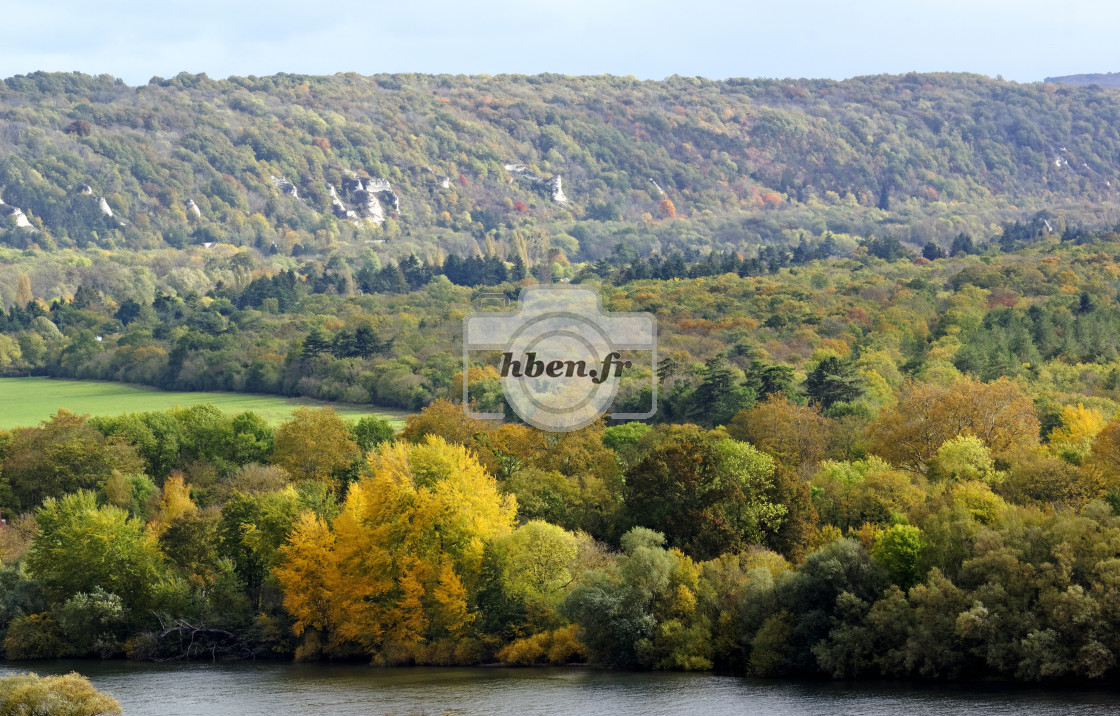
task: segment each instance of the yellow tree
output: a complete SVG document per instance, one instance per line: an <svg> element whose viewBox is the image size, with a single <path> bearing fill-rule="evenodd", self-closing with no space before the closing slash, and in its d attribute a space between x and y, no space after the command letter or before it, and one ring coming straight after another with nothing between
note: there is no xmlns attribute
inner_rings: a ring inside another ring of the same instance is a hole
<svg viewBox="0 0 1120 716"><path fill-rule="evenodd" d="M197 512L198 508L191 498L190 493L190 485L186 483L182 472L175 471L166 481L163 487L158 516L148 524L149 530L157 537L161 536L177 518Z"/></svg>
<svg viewBox="0 0 1120 716"><path fill-rule="evenodd" d="M330 406L322 409L298 408L293 411L293 417L276 431L273 462L287 470L296 479L316 480L333 484L336 474L352 464L360 454L359 448L351 439L345 423Z"/></svg>
<svg viewBox="0 0 1120 716"><path fill-rule="evenodd" d="M466 448L429 435L419 444L389 444L370 456L368 474L350 487L342 511L332 524L333 534L328 536L325 524L304 516L284 551L285 562L275 571L285 591L285 604L295 619L297 633L310 628L329 631L333 646L353 645L383 661L425 660L425 646L462 640L474 618L471 608L477 590L485 545L495 537L512 532L517 508L513 498L500 494L495 480Z"/></svg>
<svg viewBox="0 0 1120 716"><path fill-rule="evenodd" d="M1060 414L1061 424L1051 432L1049 437L1051 448L1056 454L1075 454L1083 457L1088 455L1096 437L1105 428L1106 420L1099 411L1079 403L1075 406L1064 406Z"/></svg>
<svg viewBox="0 0 1120 716"><path fill-rule="evenodd" d="M33 300L33 295L30 280L26 273L20 273L18 280L16 302L19 307L24 308Z"/></svg>
<svg viewBox="0 0 1120 716"><path fill-rule="evenodd" d="M1111 478L1120 478L1120 420L1113 420L1106 424L1102 430L1095 437L1092 447L1092 463L1100 468Z"/></svg>
<svg viewBox="0 0 1120 716"><path fill-rule="evenodd" d="M332 625L329 617L331 598L340 585L339 573L333 552L335 537L326 522L312 512L305 512L300 516L288 544L281 548L284 559L274 571L283 585L298 585L298 588L285 589L284 606L295 619L294 632L300 637L308 628L330 633Z"/></svg>

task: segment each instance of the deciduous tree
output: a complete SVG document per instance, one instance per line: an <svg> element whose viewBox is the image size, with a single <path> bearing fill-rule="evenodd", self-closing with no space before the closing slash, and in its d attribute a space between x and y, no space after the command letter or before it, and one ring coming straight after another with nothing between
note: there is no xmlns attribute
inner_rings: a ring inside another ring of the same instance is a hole
<svg viewBox="0 0 1120 716"><path fill-rule="evenodd" d="M317 480L333 485L344 470L350 467L360 453L359 448L351 438L345 422L330 407L320 409L298 408L293 411L293 417L276 431L274 452L271 461L287 470L295 479Z"/></svg>
<svg viewBox="0 0 1120 716"><path fill-rule="evenodd" d="M302 517L289 545L282 549L285 560L276 572L285 590L285 603L295 619L297 631L312 628L329 631L331 643L341 649L348 643L385 661L424 660L423 644L463 638L475 617L474 604L486 542L512 531L517 506L512 499L501 495L495 481L466 449L431 436L418 445L400 443L385 446L369 458L369 475L350 486L343 509L328 529L324 521Z"/></svg>
<svg viewBox="0 0 1120 716"><path fill-rule="evenodd" d="M969 379L963 379L945 387L926 383L909 383L900 391L897 404L883 408L869 430L871 449L894 464L918 471L925 471L943 443L960 435L972 435L978 438L997 456L1012 450L1037 444L1039 437L1039 422L1033 403L1017 384L1004 378L987 384Z"/></svg>

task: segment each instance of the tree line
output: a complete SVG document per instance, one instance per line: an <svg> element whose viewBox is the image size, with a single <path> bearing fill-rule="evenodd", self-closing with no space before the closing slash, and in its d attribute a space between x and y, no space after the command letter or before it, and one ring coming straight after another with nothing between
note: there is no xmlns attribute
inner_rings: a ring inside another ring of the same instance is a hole
<svg viewBox="0 0 1120 716"><path fill-rule="evenodd" d="M563 435L467 418L460 405L441 400L409 419L401 434L377 418L346 424L329 410L300 410L275 430L250 412L230 417L209 406L88 419L61 411L43 424L0 434L0 509L9 522L0 532L0 639L8 659L90 656L148 659L225 658L363 659L385 664L563 663L585 661L628 668L710 670L766 675L915 678L1100 679L1115 673L1119 633L1112 584L1120 533L1120 424L1083 405L1065 407L1044 441L1036 403L1017 381L907 382L875 416L830 412L775 392L715 430L691 424L598 424Z"/></svg>

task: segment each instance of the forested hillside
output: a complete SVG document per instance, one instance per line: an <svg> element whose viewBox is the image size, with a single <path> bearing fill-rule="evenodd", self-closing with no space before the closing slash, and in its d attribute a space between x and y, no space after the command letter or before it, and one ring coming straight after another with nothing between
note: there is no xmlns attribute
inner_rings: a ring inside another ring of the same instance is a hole
<svg viewBox="0 0 1120 716"><path fill-rule="evenodd" d="M931 239L945 246L962 230L986 239L997 225L1044 210L1073 212L1074 223L1111 222L1120 173L1120 95L1110 90L1049 84L1023 85L963 74L876 76L844 80L708 80L678 77L652 82L619 77L359 75L247 77L217 81L187 73L131 88L108 76L37 73L0 82L0 197L6 204L0 243L19 248L87 247L141 250L230 243L284 256L372 248L399 258L414 253L427 260L494 249L534 264L551 238L573 258L600 258L622 240L641 253L688 248L744 251L761 244L796 242L800 235L890 233L919 247Z"/></svg>

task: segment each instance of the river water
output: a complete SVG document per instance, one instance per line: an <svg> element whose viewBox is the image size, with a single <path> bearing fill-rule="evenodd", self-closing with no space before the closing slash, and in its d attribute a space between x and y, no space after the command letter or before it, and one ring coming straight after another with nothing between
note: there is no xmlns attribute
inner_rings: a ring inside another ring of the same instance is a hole
<svg viewBox="0 0 1120 716"><path fill-rule="evenodd" d="M125 662L53 661L0 664L0 676L29 670L44 675L76 671L89 677L96 686L115 695L129 716L285 716L299 714L328 714L340 716L438 714L575 714L592 716L694 714L699 716L809 714L896 716L1014 714L1028 716L1047 714L1120 714L1120 690L1048 688L997 684L972 685L766 681L705 674L611 672L584 668L411 668L387 669L353 665L286 664L156 664Z"/></svg>

